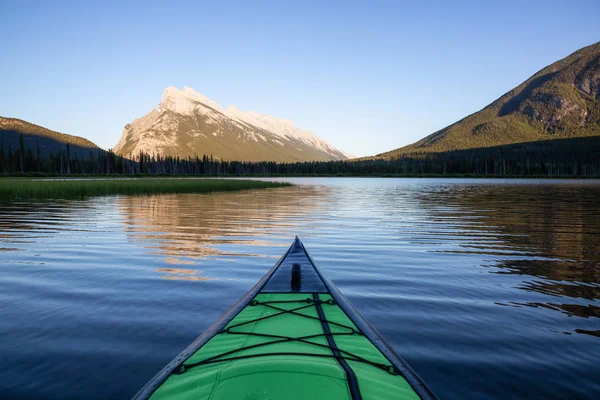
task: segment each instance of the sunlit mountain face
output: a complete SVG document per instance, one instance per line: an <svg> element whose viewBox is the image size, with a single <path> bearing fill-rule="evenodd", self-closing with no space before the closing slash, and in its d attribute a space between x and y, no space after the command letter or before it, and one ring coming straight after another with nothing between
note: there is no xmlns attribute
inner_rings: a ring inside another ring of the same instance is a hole
<svg viewBox="0 0 600 400"><path fill-rule="evenodd" d="M115 152L124 156L134 156L142 152L149 154L185 157L209 155L222 160L259 161L304 161L343 160L348 158L347 154L337 149L311 132L296 127L291 121L277 118L251 111L244 112L231 105L226 109L192 89L186 87L182 90L170 86L164 92L160 103L146 115L125 126L120 140L114 148Z"/></svg>

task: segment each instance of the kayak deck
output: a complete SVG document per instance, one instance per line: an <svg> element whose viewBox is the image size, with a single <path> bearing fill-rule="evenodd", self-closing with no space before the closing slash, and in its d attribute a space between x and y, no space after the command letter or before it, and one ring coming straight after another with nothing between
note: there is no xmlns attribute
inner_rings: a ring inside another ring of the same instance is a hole
<svg viewBox="0 0 600 400"><path fill-rule="evenodd" d="M152 380L136 397L156 399L202 399L211 400L234 399L407 399L433 398L432 394L397 356L391 357L391 350L355 310L318 269L297 238L293 245L261 282L227 314Z"/></svg>

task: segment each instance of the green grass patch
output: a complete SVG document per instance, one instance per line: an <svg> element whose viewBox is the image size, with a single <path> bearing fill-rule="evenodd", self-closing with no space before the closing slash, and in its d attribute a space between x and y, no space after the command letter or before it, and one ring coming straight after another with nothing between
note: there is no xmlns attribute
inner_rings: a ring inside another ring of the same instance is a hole
<svg viewBox="0 0 600 400"><path fill-rule="evenodd" d="M143 178L121 179L45 179L5 178L0 180L0 199L49 198L78 198L92 196L115 195L134 195L180 193L206 193L224 191L233 191L291 186L291 183L248 180L217 179L175 178Z"/></svg>

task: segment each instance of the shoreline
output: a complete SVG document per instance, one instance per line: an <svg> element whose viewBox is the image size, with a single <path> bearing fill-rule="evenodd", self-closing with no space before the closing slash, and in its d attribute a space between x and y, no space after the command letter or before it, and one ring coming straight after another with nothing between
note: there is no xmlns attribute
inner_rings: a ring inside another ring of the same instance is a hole
<svg viewBox="0 0 600 400"><path fill-rule="evenodd" d="M599 180L600 176L560 175L556 175L550 176L546 174L540 175L495 175L473 174L250 174L228 175L124 175L116 174L112 175L100 174L95 175L85 174L73 174L69 175L51 174L19 174L14 174L0 175L0 183L4 180L29 179L36 179L40 181L48 180L69 181L69 180L90 181L130 180L131 181L144 179L153 180L158 180L162 179L169 180L231 180L231 178L297 178L462 178L485 179L569 179Z"/></svg>

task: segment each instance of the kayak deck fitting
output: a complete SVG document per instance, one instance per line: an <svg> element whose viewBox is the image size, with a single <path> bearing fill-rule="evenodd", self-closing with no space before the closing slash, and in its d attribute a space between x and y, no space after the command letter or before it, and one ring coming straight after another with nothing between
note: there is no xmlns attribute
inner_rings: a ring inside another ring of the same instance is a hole
<svg viewBox="0 0 600 400"><path fill-rule="evenodd" d="M270 271L244 297L141 389L133 399L199 399L212 400L235 399L255 400L334 399L435 399L434 395L420 379L379 335L317 267L297 236L294 243Z"/></svg>

